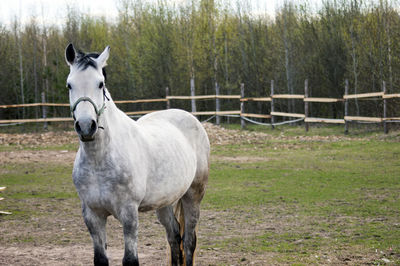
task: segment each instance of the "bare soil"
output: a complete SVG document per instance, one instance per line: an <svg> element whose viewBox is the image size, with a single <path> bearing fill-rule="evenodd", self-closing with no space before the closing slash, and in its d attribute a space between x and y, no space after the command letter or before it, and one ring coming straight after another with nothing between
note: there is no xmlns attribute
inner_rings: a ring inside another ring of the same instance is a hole
<svg viewBox="0 0 400 266"><path fill-rule="evenodd" d="M32 216L30 221L1 220L0 235L0 242L7 242L5 246L0 246L0 265L92 265L93 251L90 236L81 217L79 202L74 200L63 200L35 199L24 202L33 208L40 208L47 211L52 208L53 216ZM198 228L198 250L196 258L197 265L271 265L276 262L276 257L280 253L241 250L241 245L249 246L261 232L287 233L286 228L297 228L306 222L298 220L293 216L275 215L280 212L267 209L261 211L263 215L253 210L209 210L203 207ZM163 227L158 222L154 212L140 213L139 239L138 250L141 265L167 265L167 243ZM369 265L371 261L376 261L382 254L376 253L360 256L358 250L322 250L312 255L320 258L321 264L344 265ZM121 265L124 249L122 227L116 219L110 217L107 226L108 255L110 259L110 265ZM224 243L225 241L229 242L230 249L211 247L216 242ZM307 257L299 257L295 258L295 262L307 261ZM305 229L312 231L312 227Z"/></svg>
<svg viewBox="0 0 400 266"><path fill-rule="evenodd" d="M9 243L0 247L0 265L91 265L93 253L91 240L81 216L79 200L34 199L24 200L24 205L37 211L47 212L51 209L52 216L47 215L30 217L28 224L25 219L20 221L10 220L0 220L0 242ZM198 244L204 247L198 249L196 261L198 265L243 264L265 265L271 255L265 254L242 252L227 252L217 248L206 248L213 245L213 241L235 237L251 238L257 235L264 225L262 223L244 231L241 225L245 222L231 219L236 216L235 210L219 212L210 210L202 210L198 231ZM19 134L8 134L0 133L0 145L13 148L0 152L0 165L5 165L11 163L54 163L72 166L77 150L44 150L36 148L78 143L76 133L72 131L66 132L54 132ZM140 219L139 246L139 258L142 265L167 265L167 244L164 230L157 220L154 212L141 213ZM269 135L260 133L249 133L223 129L206 123L207 129L212 145L219 145L232 144L246 139L247 143L256 142ZM120 265L123 255L123 237L122 228L118 221L111 217L107 223L108 247L108 253L111 265ZM251 160L258 161L266 160L261 157L224 157L215 157L211 160L238 162ZM8 204L13 205L12 199L7 199Z"/></svg>
<svg viewBox="0 0 400 266"><path fill-rule="evenodd" d="M290 136L283 134L283 133L277 136L261 132L227 129L223 127L217 126L211 123L203 123L212 145L225 145L241 143L246 144L246 143L251 144L263 143L267 140L295 140L301 142L319 141L322 142L331 142L347 140L361 140L366 138L349 137L342 135L338 136L334 135L328 136L320 136L316 135L308 136ZM28 133L20 134L0 133L0 145L9 146L21 146L31 148L47 146L54 146L74 143L78 144L78 139L74 131L65 131L61 132ZM398 136L397 132L386 135L389 137Z"/></svg>
<svg viewBox="0 0 400 266"><path fill-rule="evenodd" d="M4 164L12 162L23 163L45 161L70 164L75 159L76 150L35 150L35 148L44 147L51 147L69 144L74 144L77 146L79 141L74 131L65 131L63 132L28 133L20 134L16 134L0 133L0 145L12 147L12 151L4 151L0 152L0 164ZM287 136L283 134L276 136L260 132L243 131L228 129L208 123L203 123L210 140L211 146L227 145L240 143L245 144L253 144L264 143L268 140L296 140L296 143L291 144L283 143L272 148L295 149L299 143L310 142L332 142L348 140L361 140L357 138L342 136ZM268 161L268 158L251 156L234 157L222 156L214 156L212 160L232 162L255 162Z"/></svg>
<svg viewBox="0 0 400 266"><path fill-rule="evenodd" d="M20 238L22 242L0 247L0 265L91 265L93 252L89 234L80 216L79 205L74 208L70 207L69 212L74 212L67 217L61 215L59 211L55 212L55 216L49 219L49 217L37 218L29 224L12 221L3 221L0 233L3 237L13 239ZM164 229L158 222L154 212L140 213L139 244L138 248L141 265L167 265L167 244ZM253 229L241 232L241 227L226 216L234 216L225 212L220 213L203 209L198 230L198 242L200 246L205 245L214 239L236 237L248 238L250 231L261 230L260 225ZM217 248L199 248L197 254L197 265L214 265L224 263L265 265L269 254L255 254L243 252L231 252L223 251ZM110 258L111 265L120 265L123 257L123 239L122 228L117 220L109 218L107 231L108 235L108 254ZM9 226L13 231L6 230ZM216 231L221 236L215 236ZM29 239L35 239L32 243Z"/></svg>
<svg viewBox="0 0 400 266"><path fill-rule="evenodd" d="M22 133L18 134L0 133L0 145L9 146L14 146L19 147L17 146L29 147L33 148L42 146L54 146L74 143L78 143L78 139L74 131L64 131L62 132L55 132L33 133Z"/></svg>
<svg viewBox="0 0 400 266"><path fill-rule="evenodd" d="M63 150L59 151L37 150L17 150L13 151L6 151L0 152L0 165L11 163L24 163L47 162L65 164L70 165L75 160L76 151Z"/></svg>

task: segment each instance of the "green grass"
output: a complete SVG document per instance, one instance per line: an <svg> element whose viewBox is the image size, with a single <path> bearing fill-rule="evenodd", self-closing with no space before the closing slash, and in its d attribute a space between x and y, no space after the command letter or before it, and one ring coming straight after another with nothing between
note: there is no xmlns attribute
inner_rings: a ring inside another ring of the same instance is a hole
<svg viewBox="0 0 400 266"><path fill-rule="evenodd" d="M218 237L215 241L204 243L202 248L214 248L241 253L273 254L273 263L299 265L326 263L320 256L332 256L338 258L352 254L367 258L367 262L374 264L382 263L381 258L386 258L395 263L400 263L400 145L397 132L388 137L375 133L368 133L361 137L331 141L300 141L293 138L286 140L276 138L257 144L240 144L217 146L212 146L212 162L208 188L203 203L203 209L229 213L231 218L246 229L259 226L263 229L244 237L242 235L225 237L227 229L222 227L214 229L213 236ZM0 219L28 219L35 211L25 207L23 201L36 198L45 199L70 199L78 201L71 177L71 166L39 163L37 164L14 164L4 166L0 173L0 184L9 188L2 195L13 200L11 205L7 205L7 201L0 202L0 209L6 209L13 212L14 216ZM311 136L324 136L332 134L325 129L312 128ZM223 160L224 157L244 157L248 158L242 161ZM288 135L303 129L290 128L283 134ZM57 146L43 149L71 149L72 147ZM31 241L29 237L18 239L22 243ZM257 128L253 129L269 133L265 128ZM258 158L265 158L264 162Z"/></svg>
<svg viewBox="0 0 400 266"><path fill-rule="evenodd" d="M274 232L260 233L258 237L247 242L237 239L229 239L227 243L219 243L220 246L230 246L230 241L243 241L240 250L278 252L285 263L291 262L290 258L316 252L322 249L345 249L362 246L365 252L372 252L376 249L383 250L391 250L391 259L400 262L400 227L398 223L400 216L400 143L373 139L330 142L312 142L296 144L290 148L284 147L296 141L274 141L260 145L231 145L214 147L213 155L235 157L250 156L249 162L233 163L222 162L211 166L210 184L205 199L207 205L217 209L250 209L257 214L257 208L264 212L270 208L273 214L285 216L296 216L296 221L287 220L287 232ZM251 156L267 158L266 162L251 162ZM258 213L255 217L262 220L262 214Z"/></svg>
<svg viewBox="0 0 400 266"><path fill-rule="evenodd" d="M78 150L78 144L76 143L70 143L72 144L56 145L34 146L32 145L18 145L14 144L10 145L0 145L0 152L10 151L21 150L30 150L34 151L41 150L58 151L63 150L70 150L68 151Z"/></svg>
<svg viewBox="0 0 400 266"><path fill-rule="evenodd" d="M267 133L274 136L278 136L283 134L287 136L344 136L344 125L330 124L317 124L310 123L309 130L308 132L305 132L304 124L300 123L295 125L291 124L282 125L278 126L273 129L269 126L260 126L253 124L247 123L244 130L251 131ZM349 130L346 136L350 138L361 137L367 137L379 135L382 135L383 129L381 124L349 124ZM234 124L222 124L221 126L225 128L230 129L240 130L241 127L239 123ZM394 132L394 135L399 136L398 126L394 125L391 125Z"/></svg>
<svg viewBox="0 0 400 266"><path fill-rule="evenodd" d="M43 162L38 164L13 164L4 166L3 172L0 176L0 185L8 187L4 194L7 198L19 199L34 198L67 198L76 197L76 193L73 186L71 174L72 170L72 166L49 164L43 166Z"/></svg>
<svg viewBox="0 0 400 266"><path fill-rule="evenodd" d="M32 132L41 133L51 131L57 131L61 132L75 130L73 129L73 125L74 124L69 121L65 122L53 122L55 123L49 122L47 123L48 125L47 129L44 129L44 123L26 123L17 125L9 126L4 126L0 127L0 133L21 133Z"/></svg>

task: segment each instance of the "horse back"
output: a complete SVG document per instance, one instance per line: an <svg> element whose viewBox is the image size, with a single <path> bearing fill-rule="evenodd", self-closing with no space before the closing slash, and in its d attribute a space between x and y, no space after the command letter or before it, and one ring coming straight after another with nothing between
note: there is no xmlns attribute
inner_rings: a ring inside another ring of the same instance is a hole
<svg viewBox="0 0 400 266"><path fill-rule="evenodd" d="M151 113L142 117L137 121L139 124L143 124L149 121L165 121L173 125L181 131L181 132L187 139L195 149L205 152L209 151L210 146L208 137L206 132L204 128L200 122L191 114L183 110L177 109L169 109L167 110L159 111Z"/></svg>
<svg viewBox="0 0 400 266"><path fill-rule="evenodd" d="M209 140L206 132L203 126L196 117L189 113L183 110L177 109L170 109L151 113L142 117L138 121L139 124L145 124L150 121L156 123L159 121L166 122L171 124L178 129L184 135L188 142L196 153L197 165L197 169L196 176L201 175L203 171L208 175L209 162L210 146Z"/></svg>

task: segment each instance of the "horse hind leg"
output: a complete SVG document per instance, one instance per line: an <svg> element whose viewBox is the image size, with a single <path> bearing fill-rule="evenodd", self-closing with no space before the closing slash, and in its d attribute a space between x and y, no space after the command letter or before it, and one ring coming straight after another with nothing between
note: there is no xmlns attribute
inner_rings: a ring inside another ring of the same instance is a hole
<svg viewBox="0 0 400 266"><path fill-rule="evenodd" d="M183 255L180 247L182 240L180 232L180 226L174 214L173 207L170 205L159 209L156 211L158 219L165 229L167 234L167 238L170 248L170 259L169 263L173 266L183 265Z"/></svg>
<svg viewBox="0 0 400 266"><path fill-rule="evenodd" d="M198 221L200 216L200 203L203 197L205 190L205 182L198 183L194 182L187 192L181 199L182 203L183 212L184 220L184 226L183 241L184 255L185 265L190 266L194 265L194 261L197 242L196 230Z"/></svg>

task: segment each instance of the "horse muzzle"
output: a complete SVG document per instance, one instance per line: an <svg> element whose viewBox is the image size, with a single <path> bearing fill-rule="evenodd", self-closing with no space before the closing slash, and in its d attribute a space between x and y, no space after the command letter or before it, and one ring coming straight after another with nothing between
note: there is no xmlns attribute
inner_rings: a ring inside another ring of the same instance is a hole
<svg viewBox="0 0 400 266"><path fill-rule="evenodd" d="M94 140L94 136L97 131L98 127L97 122L91 118L83 118L76 120L74 125L75 129L78 134L81 141L86 142L92 141Z"/></svg>

